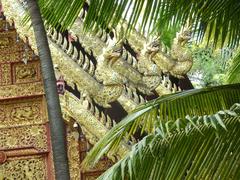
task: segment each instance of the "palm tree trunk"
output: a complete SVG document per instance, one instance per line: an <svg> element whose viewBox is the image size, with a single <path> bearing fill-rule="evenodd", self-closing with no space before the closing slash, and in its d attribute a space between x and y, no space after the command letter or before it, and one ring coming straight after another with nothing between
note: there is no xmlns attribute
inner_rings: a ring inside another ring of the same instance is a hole
<svg viewBox="0 0 240 180"><path fill-rule="evenodd" d="M55 175L57 180L70 180L69 171L67 153L65 134L65 126L62 117L59 99L56 86L56 80L55 76L49 47L45 29L43 23L40 12L39 7L36 0L28 0L28 8L30 15L35 36L41 64L41 68L43 79L47 103L49 121L50 123L50 129L52 145L54 162L55 170Z"/></svg>

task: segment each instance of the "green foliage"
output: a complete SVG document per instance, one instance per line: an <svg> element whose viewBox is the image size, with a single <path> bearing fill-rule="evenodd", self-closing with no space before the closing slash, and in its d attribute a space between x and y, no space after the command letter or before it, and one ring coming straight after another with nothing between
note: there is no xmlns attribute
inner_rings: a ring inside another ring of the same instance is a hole
<svg viewBox="0 0 240 180"><path fill-rule="evenodd" d="M204 48L197 46L192 45L190 49L192 50L193 54L193 62L194 60L193 66L191 70L188 74L191 78L193 83L195 82L196 86L204 87L211 86L221 85L225 83L227 71L229 67L229 61L231 57L231 50L225 51L222 50L224 49L215 50L209 47Z"/></svg>
<svg viewBox="0 0 240 180"><path fill-rule="evenodd" d="M176 130L176 126L172 126L169 134L163 136L164 132L158 132L149 135L132 147L132 151L124 158L118 162L101 176L97 179L107 180L110 179L114 180L125 179L233 179L240 179L239 163L240 159L239 153L240 147L239 145L240 141L239 137L240 133L239 128L240 128L239 117L231 117L231 115L226 115L219 123L214 117L206 121L202 118L197 118L190 120L182 125L182 130ZM219 116L224 114L220 113L214 114ZM166 128L168 125L166 122L163 126ZM239 113L239 103L237 110Z"/></svg>
<svg viewBox="0 0 240 180"><path fill-rule="evenodd" d="M239 87L240 89L240 84L233 85L227 85L223 86L192 90L165 96L149 102L141 106L111 129L108 134L95 145L83 162L84 167L90 166L97 162L105 153L113 152L118 149L122 139L129 140L132 135L134 135L137 130L141 130L142 133L153 134L157 132L163 137L170 134L173 127L178 130L180 130L182 126L191 123L193 127L196 127L197 121L204 121L207 124L212 121L217 121L222 127L221 116L205 116L209 114L214 114L219 111L228 113L234 116L235 114L230 111L223 111L231 108L232 104L239 102L240 94ZM200 120L198 116L201 116Z"/></svg>
<svg viewBox="0 0 240 180"><path fill-rule="evenodd" d="M84 168L95 163L105 154L115 152L121 144L123 139L127 142L139 129L142 134L148 134L141 141L132 147L132 151L103 175L100 179L158 179L193 179L197 177L212 179L228 179L233 178L240 179L239 163L240 159L239 153L240 149L239 112L239 103L231 108L232 104L239 102L240 93L238 84L182 92L171 95L164 96L141 106L118 124L101 140L97 144L85 159L83 164ZM209 43L213 43L213 47L227 45L234 47L239 45L240 39L239 22L240 12L240 4L238 0L200 0L196 1L192 0L146 0L91 0L87 15L84 22L86 30L93 30L97 28L113 28L120 22L122 18L129 14L129 30L140 22L142 33L151 30L162 35L162 41L170 48L173 37L175 27L185 25L188 20L192 23L194 33L199 41L205 40ZM54 27L65 29L70 28L76 19L84 3L84 0L38 0L42 14L48 24ZM194 54L197 64L194 70L200 69L205 75L205 85L223 83L209 79L220 78L214 76L224 74L226 69L221 60L209 49L197 49ZM240 53L232 61L233 66L228 76L230 82L239 82L239 61Z"/></svg>
<svg viewBox="0 0 240 180"><path fill-rule="evenodd" d="M230 83L239 83L240 81L240 48L234 57L233 57L231 61L231 65L228 72L227 77L227 81Z"/></svg>
<svg viewBox="0 0 240 180"><path fill-rule="evenodd" d="M171 46L175 37L176 37L177 32L179 32L181 28L182 27L178 24L175 25L175 26L170 29L165 28L161 29L160 36L161 36L160 41L161 39L161 43L163 43L166 47L171 48Z"/></svg>
<svg viewBox="0 0 240 180"><path fill-rule="evenodd" d="M116 26L120 21L122 17L126 17L127 15L130 17L129 22L130 27L135 27L138 22L140 22L142 31L150 30L154 27L155 32L161 32L161 30L166 28L170 29L177 24L184 25L189 20L192 22L194 31L197 32L197 37L201 40L205 37L209 42L210 38L215 45L220 44L220 45L227 44L233 46L238 45L240 40L239 31L240 4L238 0L229 0L225 1L219 0L201 0L197 1L193 0L180 0L176 1L168 0L120 0L90 0L89 8L85 22L85 28L89 29L100 28L111 28ZM63 29L69 28L77 17L84 2L83 0L72 0L68 1L64 0L39 0L39 4L41 8L43 17L53 26L60 24Z"/></svg>
<svg viewBox="0 0 240 180"><path fill-rule="evenodd" d="M69 1L63 0L38 0L38 4L40 8L41 12L41 14L46 22L48 24L49 24L53 27L57 28L57 29L61 28L63 30L70 28L75 21L79 14L83 6L85 1L83 0L67 0ZM30 18L28 14L27 16L25 16L23 21L26 25L26 22L30 21Z"/></svg>

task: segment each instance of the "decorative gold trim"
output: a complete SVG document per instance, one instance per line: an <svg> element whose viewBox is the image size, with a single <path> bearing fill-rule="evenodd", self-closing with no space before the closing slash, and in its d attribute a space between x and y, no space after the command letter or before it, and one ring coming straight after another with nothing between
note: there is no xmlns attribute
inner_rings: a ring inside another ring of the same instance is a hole
<svg viewBox="0 0 240 180"><path fill-rule="evenodd" d="M81 178L80 161L79 144L79 133L75 130L71 130L68 126L67 131L67 136L68 154L68 160L69 164L70 178L72 180L80 180Z"/></svg>
<svg viewBox="0 0 240 180"><path fill-rule="evenodd" d="M45 125L31 125L33 126L16 127L12 127L8 129L6 128L1 128L0 135L0 149L3 150L27 148L34 148L40 152L46 152L50 149L48 149L47 136L47 130Z"/></svg>
<svg viewBox="0 0 240 180"><path fill-rule="evenodd" d="M28 97L33 96L44 95L43 85L42 82L38 82L34 83L30 83L14 85L0 86L0 99L6 99L20 97Z"/></svg>
<svg viewBox="0 0 240 180"><path fill-rule="evenodd" d="M4 100L0 100L0 119L1 125L0 123L0 128L7 128L19 126L23 126L35 124L42 124L47 122L47 116L46 112L43 108L43 102L42 97L34 97L36 98L27 99L21 100L23 99Z"/></svg>
<svg viewBox="0 0 240 180"><path fill-rule="evenodd" d="M28 156L24 158L8 158L7 162L1 165L0 174L0 179L16 179L20 180L31 179L45 180L47 177L47 171L45 163L45 158L42 156Z"/></svg>

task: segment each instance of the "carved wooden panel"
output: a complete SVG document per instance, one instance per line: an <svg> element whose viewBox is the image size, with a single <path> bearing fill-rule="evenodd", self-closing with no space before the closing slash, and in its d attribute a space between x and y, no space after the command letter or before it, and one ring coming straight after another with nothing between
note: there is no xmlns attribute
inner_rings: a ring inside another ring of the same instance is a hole
<svg viewBox="0 0 240 180"><path fill-rule="evenodd" d="M68 159L70 176L71 180L77 180L81 179L80 161L79 146L79 140L78 136L79 136L77 131L72 131L68 129L67 132L67 136L68 154Z"/></svg>
<svg viewBox="0 0 240 180"><path fill-rule="evenodd" d="M0 22L0 32L4 27L4 23L7 22L3 20L1 21Z"/></svg>
<svg viewBox="0 0 240 180"><path fill-rule="evenodd" d="M8 161L1 165L0 166L0 179L3 180L15 180L13 179L20 180L35 180L33 179L40 180L46 180L47 178L46 162L46 158L44 156L34 155L35 156L20 157L16 157L8 158Z"/></svg>
<svg viewBox="0 0 240 180"><path fill-rule="evenodd" d="M2 73L2 65L0 63L0 85L2 85L2 80L3 82L2 78L3 74Z"/></svg>
<svg viewBox="0 0 240 180"><path fill-rule="evenodd" d="M48 180L54 179L53 173L52 158L52 154L50 146L49 137L49 131L47 123L46 125L34 125L17 127L7 128L1 128L0 131L0 179L9 180L14 180L41 179L50 179Z"/></svg>
<svg viewBox="0 0 240 180"><path fill-rule="evenodd" d="M0 63L5 63L18 62L22 61L23 56L22 53L18 52L11 52L12 49L7 49L5 50L0 50L1 54L0 59Z"/></svg>
<svg viewBox="0 0 240 180"><path fill-rule="evenodd" d="M2 86L0 86L0 99L6 99L18 97L26 97L30 96L43 95L44 93L43 87L43 83L41 82L36 82L34 83L30 83L14 85Z"/></svg>
<svg viewBox="0 0 240 180"><path fill-rule="evenodd" d="M16 32L14 31L4 31L6 32L2 32L0 35L0 49L3 49L10 48L15 45L16 37ZM6 23L7 22L3 22L2 20L2 25L5 25Z"/></svg>
<svg viewBox="0 0 240 180"><path fill-rule="evenodd" d="M20 99L14 100L8 101L10 100L0 101L0 128L12 127L19 126L34 124L42 124L47 122L47 116L46 111L44 108L44 103L41 97L35 97L37 98L25 99L24 101Z"/></svg>
<svg viewBox="0 0 240 180"><path fill-rule="evenodd" d="M45 126L43 125L36 125L32 126L29 126L17 127L6 129L8 128L1 129L0 134L0 150L18 149L25 148L34 148L39 151L42 152L47 152L49 148L48 149L47 136L47 130Z"/></svg>
<svg viewBox="0 0 240 180"><path fill-rule="evenodd" d="M20 84L18 83L34 82L39 81L41 80L40 71L39 61L31 61L26 64L22 63L14 63L12 67L13 71L13 83Z"/></svg>

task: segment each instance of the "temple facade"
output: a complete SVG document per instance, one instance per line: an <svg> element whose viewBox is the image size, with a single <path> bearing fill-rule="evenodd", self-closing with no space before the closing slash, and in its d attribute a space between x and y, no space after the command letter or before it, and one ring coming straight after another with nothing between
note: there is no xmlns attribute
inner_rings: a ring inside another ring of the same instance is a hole
<svg viewBox="0 0 240 180"><path fill-rule="evenodd" d="M48 118L41 74L39 58L34 53L29 45L28 38L21 39L17 33L13 22L9 22L3 14L0 17L0 93L0 167L0 179L16 179L20 180L33 179L54 179L54 169ZM66 119L66 139L68 146L68 153L71 179L94 179L113 163L107 158L103 159L92 169L83 173L80 169L80 164L87 152L92 146L88 141L78 126L74 125L75 121L70 119Z"/></svg>
<svg viewBox="0 0 240 180"><path fill-rule="evenodd" d="M190 69L192 65L191 53L184 46L190 38L188 27L182 30L175 39L171 50L164 49L163 45L159 43L158 38L147 39L135 30L126 38L121 36L121 31L125 28L126 22L114 32L102 30L96 33L83 34L83 21L88 9L84 6L78 19L71 29L62 32L51 27L46 27L54 64L63 117L66 124L66 138L71 179L94 179L112 165L117 158L123 156L129 149L129 145L135 141L134 137L128 144L124 144L114 156L107 155L93 168L85 171L81 170L80 165L88 150L119 121L140 104L163 95L191 88L191 84L188 80L186 74ZM32 30L20 25L21 18L20 14L25 11L23 1L14 1L3 1L4 14L2 10L0 17L0 146L0 179L54 179L54 169L48 118L40 65Z"/></svg>

